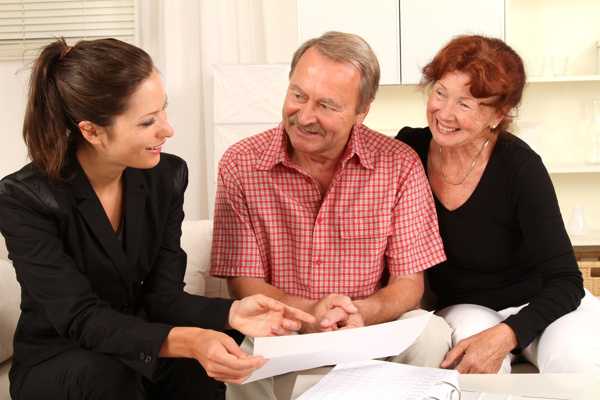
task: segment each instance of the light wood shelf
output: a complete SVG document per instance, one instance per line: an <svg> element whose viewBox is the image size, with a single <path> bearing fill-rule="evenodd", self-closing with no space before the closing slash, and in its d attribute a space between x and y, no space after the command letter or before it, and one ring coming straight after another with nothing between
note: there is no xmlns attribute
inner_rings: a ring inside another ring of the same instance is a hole
<svg viewBox="0 0 600 400"><path fill-rule="evenodd" d="M600 75L573 75L571 76L567 75L562 76L550 76L532 77L528 77L528 82L533 83L551 83L558 82L556 83L565 82L579 82L600 81Z"/></svg>
<svg viewBox="0 0 600 400"><path fill-rule="evenodd" d="M600 250L600 230L590 230L587 235L583 236L570 236L571 242L576 251L596 251Z"/></svg>
<svg viewBox="0 0 600 400"><path fill-rule="evenodd" d="M550 174L580 173L600 173L600 164L571 163L547 163L546 166Z"/></svg>

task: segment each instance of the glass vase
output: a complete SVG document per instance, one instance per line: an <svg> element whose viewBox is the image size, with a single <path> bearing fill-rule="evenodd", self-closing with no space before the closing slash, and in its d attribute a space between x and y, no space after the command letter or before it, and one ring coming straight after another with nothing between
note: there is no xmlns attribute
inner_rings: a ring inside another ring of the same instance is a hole
<svg viewBox="0 0 600 400"><path fill-rule="evenodd" d="M585 236L588 232L588 225L586 219L585 220L584 207L581 205L572 205L572 211L571 216L567 224L567 231L570 236Z"/></svg>
<svg viewBox="0 0 600 400"><path fill-rule="evenodd" d="M585 163L592 164L600 164L600 98L590 100L592 111L592 118L587 127L585 133Z"/></svg>

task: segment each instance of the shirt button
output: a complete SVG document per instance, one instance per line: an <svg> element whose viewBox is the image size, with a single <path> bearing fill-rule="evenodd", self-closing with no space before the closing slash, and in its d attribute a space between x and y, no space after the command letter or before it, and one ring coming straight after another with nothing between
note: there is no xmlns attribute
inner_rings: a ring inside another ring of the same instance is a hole
<svg viewBox="0 0 600 400"><path fill-rule="evenodd" d="M139 355L140 360L144 360L146 357L145 353L143 352L142 351Z"/></svg>
<svg viewBox="0 0 600 400"><path fill-rule="evenodd" d="M144 361L146 362L144 363L150 364L152 362L152 358L151 356L147 356Z"/></svg>
<svg viewBox="0 0 600 400"><path fill-rule="evenodd" d="M320 224L321 224L322 220L322 217L318 217L317 219L317 223Z"/></svg>
<svg viewBox="0 0 600 400"><path fill-rule="evenodd" d="M316 262L317 265L321 265L322 261L319 257L315 262Z"/></svg>

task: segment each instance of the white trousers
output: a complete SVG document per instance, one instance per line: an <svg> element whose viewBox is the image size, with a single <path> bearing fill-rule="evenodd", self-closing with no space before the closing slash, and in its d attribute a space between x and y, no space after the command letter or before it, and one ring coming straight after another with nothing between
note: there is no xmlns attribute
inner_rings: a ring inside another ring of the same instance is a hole
<svg viewBox="0 0 600 400"><path fill-rule="evenodd" d="M438 368L445 357L446 353L451 349L451 329L445 321L440 317L432 315L422 334L412 345L399 355L388 358L387 361L395 362L412 365ZM276 400L275 391L275 382L273 378L267 378L239 386L240 385L227 384L226 400L247 400L251 399L270 400ZM428 312L424 310L414 310L404 314L398 319L403 319L416 317ZM246 338L241 346L248 354L253 354L253 342L251 338Z"/></svg>
<svg viewBox="0 0 600 400"><path fill-rule="evenodd" d="M600 381L600 301L587 291L578 308L553 322L522 352L522 357L536 366L541 373L593 373ZM469 304L459 304L442 309L437 314L443 317L453 329L452 342L454 347L460 340L471 336L496 325L526 306L508 308L497 312L486 307ZM501 366L500 373L511 373L511 363L516 357L510 353Z"/></svg>

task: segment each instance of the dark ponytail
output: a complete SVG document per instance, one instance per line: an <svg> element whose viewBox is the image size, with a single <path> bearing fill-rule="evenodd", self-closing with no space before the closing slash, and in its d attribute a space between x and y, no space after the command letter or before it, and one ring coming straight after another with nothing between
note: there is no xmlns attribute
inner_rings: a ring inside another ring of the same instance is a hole
<svg viewBox="0 0 600 400"><path fill-rule="evenodd" d="M64 39L60 38L43 48L33 65L23 129L23 136L31 159L41 172L54 181L62 182L68 179L70 174L68 170L78 144L83 139L77 124L82 121L89 121L100 126L108 128L112 125L114 118L126 111L128 100L142 81L150 76L154 68L151 58L146 52L132 45L113 39L103 39L79 42L73 47L68 46Z"/></svg>

